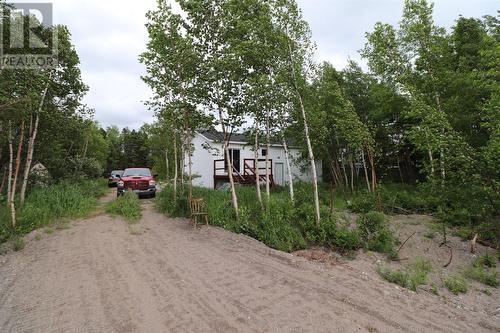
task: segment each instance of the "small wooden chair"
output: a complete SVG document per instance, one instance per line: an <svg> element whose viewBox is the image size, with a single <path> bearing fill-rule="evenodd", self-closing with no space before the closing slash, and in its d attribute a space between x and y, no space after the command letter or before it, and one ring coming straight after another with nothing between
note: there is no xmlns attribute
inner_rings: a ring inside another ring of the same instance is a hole
<svg viewBox="0 0 500 333"><path fill-rule="evenodd" d="M206 212L204 199L200 198L192 198L190 201L191 220L194 224L195 228L197 227L197 223L198 217L201 217L203 222L203 218L204 220L206 225L208 226L208 213Z"/></svg>

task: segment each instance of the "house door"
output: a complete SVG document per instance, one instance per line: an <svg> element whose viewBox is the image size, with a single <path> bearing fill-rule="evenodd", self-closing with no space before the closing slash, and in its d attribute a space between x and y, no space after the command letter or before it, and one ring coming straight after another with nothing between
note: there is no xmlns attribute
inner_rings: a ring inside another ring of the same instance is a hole
<svg viewBox="0 0 500 333"><path fill-rule="evenodd" d="M274 178L275 183L280 186L283 186L284 184L284 167L283 163L275 163Z"/></svg>
<svg viewBox="0 0 500 333"><path fill-rule="evenodd" d="M229 154L231 162L232 163L235 170L240 173L241 172L240 165L241 164L240 151L239 149L229 149ZM227 170L227 166L226 164L226 168Z"/></svg>

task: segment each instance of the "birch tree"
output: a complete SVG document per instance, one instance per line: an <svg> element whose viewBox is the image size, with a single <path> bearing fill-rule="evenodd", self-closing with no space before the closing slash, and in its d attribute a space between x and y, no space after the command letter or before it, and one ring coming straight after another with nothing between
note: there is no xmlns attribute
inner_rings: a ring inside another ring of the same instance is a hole
<svg viewBox="0 0 500 333"><path fill-rule="evenodd" d="M311 32L308 25L304 20L298 7L294 0L277 0L273 2L274 17L276 26L282 34L281 47L286 58L290 73L290 88L294 93L299 105L301 119L304 131L304 136L307 147L309 161L312 174L312 180L316 222L318 226L321 220L318 187L318 180L316 166L316 162L311 141L306 109L304 87L312 65L312 53L314 46L311 40Z"/></svg>

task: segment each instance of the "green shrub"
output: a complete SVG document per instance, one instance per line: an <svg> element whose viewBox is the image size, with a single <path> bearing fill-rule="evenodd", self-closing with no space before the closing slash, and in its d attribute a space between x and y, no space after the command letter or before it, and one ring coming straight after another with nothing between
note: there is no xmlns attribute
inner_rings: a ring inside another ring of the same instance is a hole
<svg viewBox="0 0 500 333"><path fill-rule="evenodd" d="M432 266L430 262L424 258L418 257L414 263L408 267L402 270L392 270L383 266L379 266L377 269L378 274L383 278L391 283L395 283L405 288L409 289L413 291L417 291L418 286L426 284L427 278L428 273L432 270Z"/></svg>
<svg viewBox="0 0 500 333"><path fill-rule="evenodd" d="M118 215L124 217L128 222L133 223L139 221L142 215L141 210L139 199L137 195L131 192L126 192L115 200L110 202L106 206L106 212L113 215Z"/></svg>
<svg viewBox="0 0 500 333"><path fill-rule="evenodd" d="M389 282L397 284L405 288L409 288L409 274L407 271L403 270L392 270L388 268L382 266L378 266L380 267L377 267L377 272L381 277Z"/></svg>
<svg viewBox="0 0 500 333"><path fill-rule="evenodd" d="M496 258L493 256L487 253L483 255L481 255L477 258L475 260L473 264L474 267L485 267L492 268L496 267Z"/></svg>
<svg viewBox="0 0 500 333"><path fill-rule="evenodd" d="M457 295L460 293L466 293L468 290L468 286L467 282L462 276L458 275L451 275L453 276L449 276L444 279L444 284L447 289L454 294Z"/></svg>
<svg viewBox="0 0 500 333"><path fill-rule="evenodd" d="M356 221L360 236L364 246L366 249L382 253L393 254L394 252L395 238L392 232L388 227L384 214L377 212L371 212L360 215Z"/></svg>
<svg viewBox="0 0 500 333"><path fill-rule="evenodd" d="M25 242L23 238L22 237L18 237L14 240L13 247L14 251L21 251L25 246Z"/></svg>
<svg viewBox="0 0 500 333"><path fill-rule="evenodd" d="M465 271L465 276L470 279L475 280L486 285L493 287L498 287L500 283L498 276L498 273L495 271L489 271L482 267L483 266L476 267L472 266Z"/></svg>

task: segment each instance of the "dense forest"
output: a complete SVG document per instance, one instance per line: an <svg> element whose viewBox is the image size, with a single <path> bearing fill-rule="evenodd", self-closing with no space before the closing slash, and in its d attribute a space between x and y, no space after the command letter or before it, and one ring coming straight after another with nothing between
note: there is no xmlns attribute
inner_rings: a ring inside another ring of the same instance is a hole
<svg viewBox="0 0 500 333"><path fill-rule="evenodd" d="M299 163L312 169L312 186L290 181L286 189L272 189L258 182L255 191L241 193L232 180L230 186L232 213L224 218L236 220L264 220L263 214L279 213L276 207L295 207L295 216L284 217L309 226L297 229L305 235L313 228L320 229L331 216L335 200L341 197L352 211L363 212L377 210L389 213L428 213L436 215L446 226L461 226L467 238L479 232L481 240L497 245L499 237L500 173L500 87L498 83L500 63L500 28L497 15L478 18L457 17L453 27L447 30L434 24L432 4L424 0L406 0L398 26L378 22L366 36L366 41L360 52L369 67L367 71L352 60L342 71L327 63L315 63L315 46L310 28L294 0L178 0L184 14L174 13L167 0L158 0L157 8L147 13L149 41L139 60L148 70L143 78L154 94L146 106L157 116L157 121L135 130L101 127L92 117L94 110L81 102L88 88L81 78L78 55L71 41L71 34L65 26L48 27L57 33L60 50L58 68L46 71L0 69L0 195L2 227L15 226L16 212L36 185L30 174L31 167L40 162L48 170L51 185L70 179L99 178L111 170L134 166L152 167L172 188L174 206L167 206L170 211L179 211L192 194L191 141L195 129L215 127L223 131L226 151L231 132L244 130L256 147L269 145L272 140L300 146L304 155ZM247 233L271 232L267 226L251 227L245 225L238 230ZM315 161L322 161L325 174L322 180L316 178ZM285 228L277 227L273 232L291 233ZM257 208L247 206L248 201L258 202Z"/></svg>

